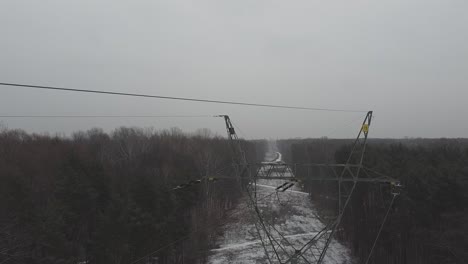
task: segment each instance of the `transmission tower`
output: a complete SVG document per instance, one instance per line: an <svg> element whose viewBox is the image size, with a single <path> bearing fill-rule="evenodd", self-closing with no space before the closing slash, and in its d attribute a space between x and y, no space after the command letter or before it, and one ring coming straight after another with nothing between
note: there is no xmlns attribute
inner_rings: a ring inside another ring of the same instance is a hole
<svg viewBox="0 0 468 264"><path fill-rule="evenodd" d="M364 159L373 112L369 110L362 123L357 136L353 144L345 164L288 164L283 162L279 163L270 162L257 164L248 164L242 147L229 116L225 115L220 115L225 121L228 136L234 156L239 178L247 178L249 182L246 189L252 206L258 219L255 227L269 263L274 263L273 259L276 257L279 263L297 263L300 259L307 263L323 263L325 256L346 211L358 183L371 182L390 184L394 196L399 194L400 185L399 181L363 166ZM329 181L337 183L338 188L337 192L338 198L337 212L315 236L299 248L295 248L292 244L288 243L292 250L292 254L280 242L276 241L270 231L274 230L286 241L285 237L274 226L263 219L262 215L257 205L257 183L258 179L280 179L288 181L276 188L276 193L285 191L295 185L298 181L305 180L323 182ZM307 259L303 254L312 247L316 247L319 256L313 260ZM279 249L286 255L288 259L282 259ZM324 241L322 249L318 247L319 240ZM274 256L270 256L268 247L273 250ZM249 174L251 169L256 171L253 177Z"/></svg>

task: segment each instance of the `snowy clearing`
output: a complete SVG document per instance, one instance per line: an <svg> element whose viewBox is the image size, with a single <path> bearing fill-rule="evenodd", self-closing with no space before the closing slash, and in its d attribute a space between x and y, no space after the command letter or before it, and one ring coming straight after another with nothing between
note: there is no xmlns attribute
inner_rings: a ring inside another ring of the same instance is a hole
<svg viewBox="0 0 468 264"><path fill-rule="evenodd" d="M256 214L251 206L246 206L250 201L246 194L229 219L229 223L222 228L223 234L218 240L218 248L212 249L208 262L212 264L231 263L269 263L257 229L258 228L272 263L280 263L279 259L284 263L294 256L295 250L299 249L313 238L325 225L318 219L317 213L309 199L308 194L301 191L300 183L296 183L293 187L283 192L276 192L275 188L283 184L288 180L273 179L276 173L271 172L272 179L257 181L258 208L265 222L265 227L271 235L270 240L262 230ZM349 249L333 239L327 252L323 263L330 264L349 264L353 263ZM299 257L296 262L291 261L287 263L316 263L325 242L322 238L314 243L303 253L303 257ZM275 245L278 255L274 251L271 244ZM276 161L280 161L281 155L277 155Z"/></svg>

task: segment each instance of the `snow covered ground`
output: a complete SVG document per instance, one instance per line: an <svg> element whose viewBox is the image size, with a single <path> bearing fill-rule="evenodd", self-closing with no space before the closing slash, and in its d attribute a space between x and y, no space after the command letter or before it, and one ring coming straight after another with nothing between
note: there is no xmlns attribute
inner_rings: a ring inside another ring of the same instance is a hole
<svg viewBox="0 0 468 264"><path fill-rule="evenodd" d="M283 192L276 192L275 188L289 181L285 180L274 179L276 172L271 172L272 179L262 180L257 181L257 191L258 207L264 219L266 228L278 252L281 263L285 263L294 254L296 249L300 249L305 244L325 226L318 220L317 213L309 199L308 194L301 191L300 183L296 183L293 187ZM214 264L229 263L268 263L267 257L258 234L257 228L259 229L268 252L269 257L273 263L280 263L265 232L264 233L252 206L247 206L251 203L247 195L230 216L229 223L223 227L223 234L218 240L218 248L212 249L208 263ZM349 249L333 239L328 250L323 263L330 264L348 264L353 263ZM320 239L315 243L296 261L291 260L287 263L316 263L324 244L324 239ZM276 155L276 162L280 162L281 155Z"/></svg>

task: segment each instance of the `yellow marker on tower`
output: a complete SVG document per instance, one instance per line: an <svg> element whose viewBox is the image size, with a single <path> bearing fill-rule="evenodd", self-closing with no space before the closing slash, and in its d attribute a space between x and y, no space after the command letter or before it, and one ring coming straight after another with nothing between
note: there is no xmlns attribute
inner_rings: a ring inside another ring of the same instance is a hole
<svg viewBox="0 0 468 264"><path fill-rule="evenodd" d="M368 124L364 124L362 127L362 131L365 133L368 133L369 129L369 125Z"/></svg>

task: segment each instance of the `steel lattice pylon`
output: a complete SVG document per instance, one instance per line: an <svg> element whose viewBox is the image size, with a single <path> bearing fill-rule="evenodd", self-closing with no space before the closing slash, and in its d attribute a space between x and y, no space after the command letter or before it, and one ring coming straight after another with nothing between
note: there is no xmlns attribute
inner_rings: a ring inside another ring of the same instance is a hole
<svg viewBox="0 0 468 264"><path fill-rule="evenodd" d="M386 183L392 186L394 196L399 192L394 190L402 185L397 180L362 166L366 149L368 136L373 112L369 110L363 121L346 162L342 164L288 164L283 162L279 163L270 162L257 164L248 164L243 149L228 115L220 115L225 119L226 127L232 148L239 178L250 180L246 187L250 203L258 219L255 227L269 263L274 263L275 256L279 263L298 263L301 259L306 263L323 263L324 258L345 213L358 182L371 182ZM301 180L318 181L322 182L327 181L337 182L338 188L338 197L337 214L311 239L299 248L295 248L272 224L265 220L258 207L257 187L257 180L264 179L271 179L274 173L274 179L288 180L276 189L276 193L285 191ZM302 254L313 247L319 257L312 260L308 259ZM280 236L286 243L291 252L279 242L275 238L272 234L272 230ZM317 246L318 240L325 241L322 249ZM279 249L286 255L288 259L281 259ZM273 259L269 253L268 246L272 249L274 253ZM251 171L257 171L253 175Z"/></svg>

